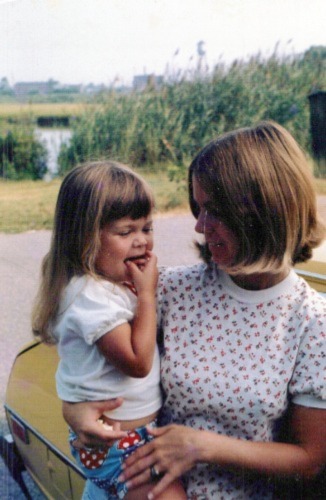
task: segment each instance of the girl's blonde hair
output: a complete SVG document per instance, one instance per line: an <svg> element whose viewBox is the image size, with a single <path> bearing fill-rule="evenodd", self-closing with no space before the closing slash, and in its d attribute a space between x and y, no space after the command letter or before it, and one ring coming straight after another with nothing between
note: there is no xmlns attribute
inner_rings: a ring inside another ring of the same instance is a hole
<svg viewBox="0 0 326 500"><path fill-rule="evenodd" d="M55 213L54 226L49 253L44 258L42 268L42 278L32 315L32 326L34 335L46 342L53 342L51 335L51 324L57 313L62 292L72 277L85 274L98 276L95 263L100 246L100 231L106 224L127 216L136 219L148 216L154 207L154 198L151 190L144 180L129 168L119 163L109 161L86 163L75 168L67 174L62 183L58 196Z"/></svg>
<svg viewBox="0 0 326 500"><path fill-rule="evenodd" d="M254 127L240 129L219 137L201 150L190 165L189 174L190 205L193 213L198 218L198 208L193 197L192 178L196 178L215 206L219 216L238 238L240 249L234 262L224 270L231 274L262 272L277 272L299 262L304 262L312 256L312 249L318 246L325 237L325 226L318 217L312 175L304 154L290 133L274 122L266 121ZM209 250L207 246L200 248L206 260L210 260Z"/></svg>

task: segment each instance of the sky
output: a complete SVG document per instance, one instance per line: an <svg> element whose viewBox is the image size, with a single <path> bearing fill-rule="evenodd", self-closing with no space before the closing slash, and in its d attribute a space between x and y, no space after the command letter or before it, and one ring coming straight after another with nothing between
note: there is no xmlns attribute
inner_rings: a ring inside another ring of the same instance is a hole
<svg viewBox="0 0 326 500"><path fill-rule="evenodd" d="M315 45L326 45L326 0L0 0L0 78L7 77L11 85L21 81L46 81L51 78L65 84L89 83L111 85L130 85L134 75L153 73L159 75L190 69L198 63L198 42L202 51L202 59L210 70L219 62L229 63L235 59L245 59L260 52L266 58L277 48L278 55L300 53Z"/></svg>

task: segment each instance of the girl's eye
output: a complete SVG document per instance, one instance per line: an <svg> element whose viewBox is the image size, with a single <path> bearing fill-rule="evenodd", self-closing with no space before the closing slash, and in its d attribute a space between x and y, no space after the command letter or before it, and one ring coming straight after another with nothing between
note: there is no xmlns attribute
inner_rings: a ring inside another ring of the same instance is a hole
<svg viewBox="0 0 326 500"><path fill-rule="evenodd" d="M153 232L153 227L148 227L150 228L145 228L144 227L143 232L148 233Z"/></svg>
<svg viewBox="0 0 326 500"><path fill-rule="evenodd" d="M129 235L131 231L127 231L125 232L121 232L120 231L119 236L128 236Z"/></svg>

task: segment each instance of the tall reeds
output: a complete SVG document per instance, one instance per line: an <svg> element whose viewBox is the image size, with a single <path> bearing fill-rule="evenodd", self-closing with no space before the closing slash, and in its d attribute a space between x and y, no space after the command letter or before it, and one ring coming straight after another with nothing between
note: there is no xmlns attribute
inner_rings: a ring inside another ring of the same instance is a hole
<svg viewBox="0 0 326 500"><path fill-rule="evenodd" d="M245 126L263 119L272 119L282 124L290 130L305 150L310 151L309 103L307 97L313 89L326 89L326 47L311 48L304 55L278 56L277 49L269 58L265 59L259 53L246 61L234 61L232 65L219 64L210 72L197 70L174 78L166 78L166 83L157 90L151 84L144 91L122 95L114 91L102 95L101 102L94 103L93 112L88 112L75 124L73 137L69 146L64 146L59 159L61 174L79 162L100 157L110 157L135 165L158 165L169 162L171 174L183 176L185 166L197 150L216 135L237 127Z"/></svg>

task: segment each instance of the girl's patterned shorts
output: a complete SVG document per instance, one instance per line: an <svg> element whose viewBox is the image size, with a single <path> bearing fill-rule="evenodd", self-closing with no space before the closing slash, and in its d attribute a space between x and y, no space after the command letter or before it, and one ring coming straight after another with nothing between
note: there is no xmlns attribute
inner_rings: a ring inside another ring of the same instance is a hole
<svg viewBox="0 0 326 500"><path fill-rule="evenodd" d="M127 436L115 442L111 447L91 448L78 448L74 447L73 443L77 438L76 434L71 430L69 430L69 441L71 452L77 463L77 464L88 480L90 480L100 488L106 490L107 494L106 498L109 500L123 499L127 492L126 483L117 481L122 471L122 462L139 447L151 441L154 438L148 434L146 427L140 427L128 432ZM148 426L157 427L157 420L151 422Z"/></svg>

